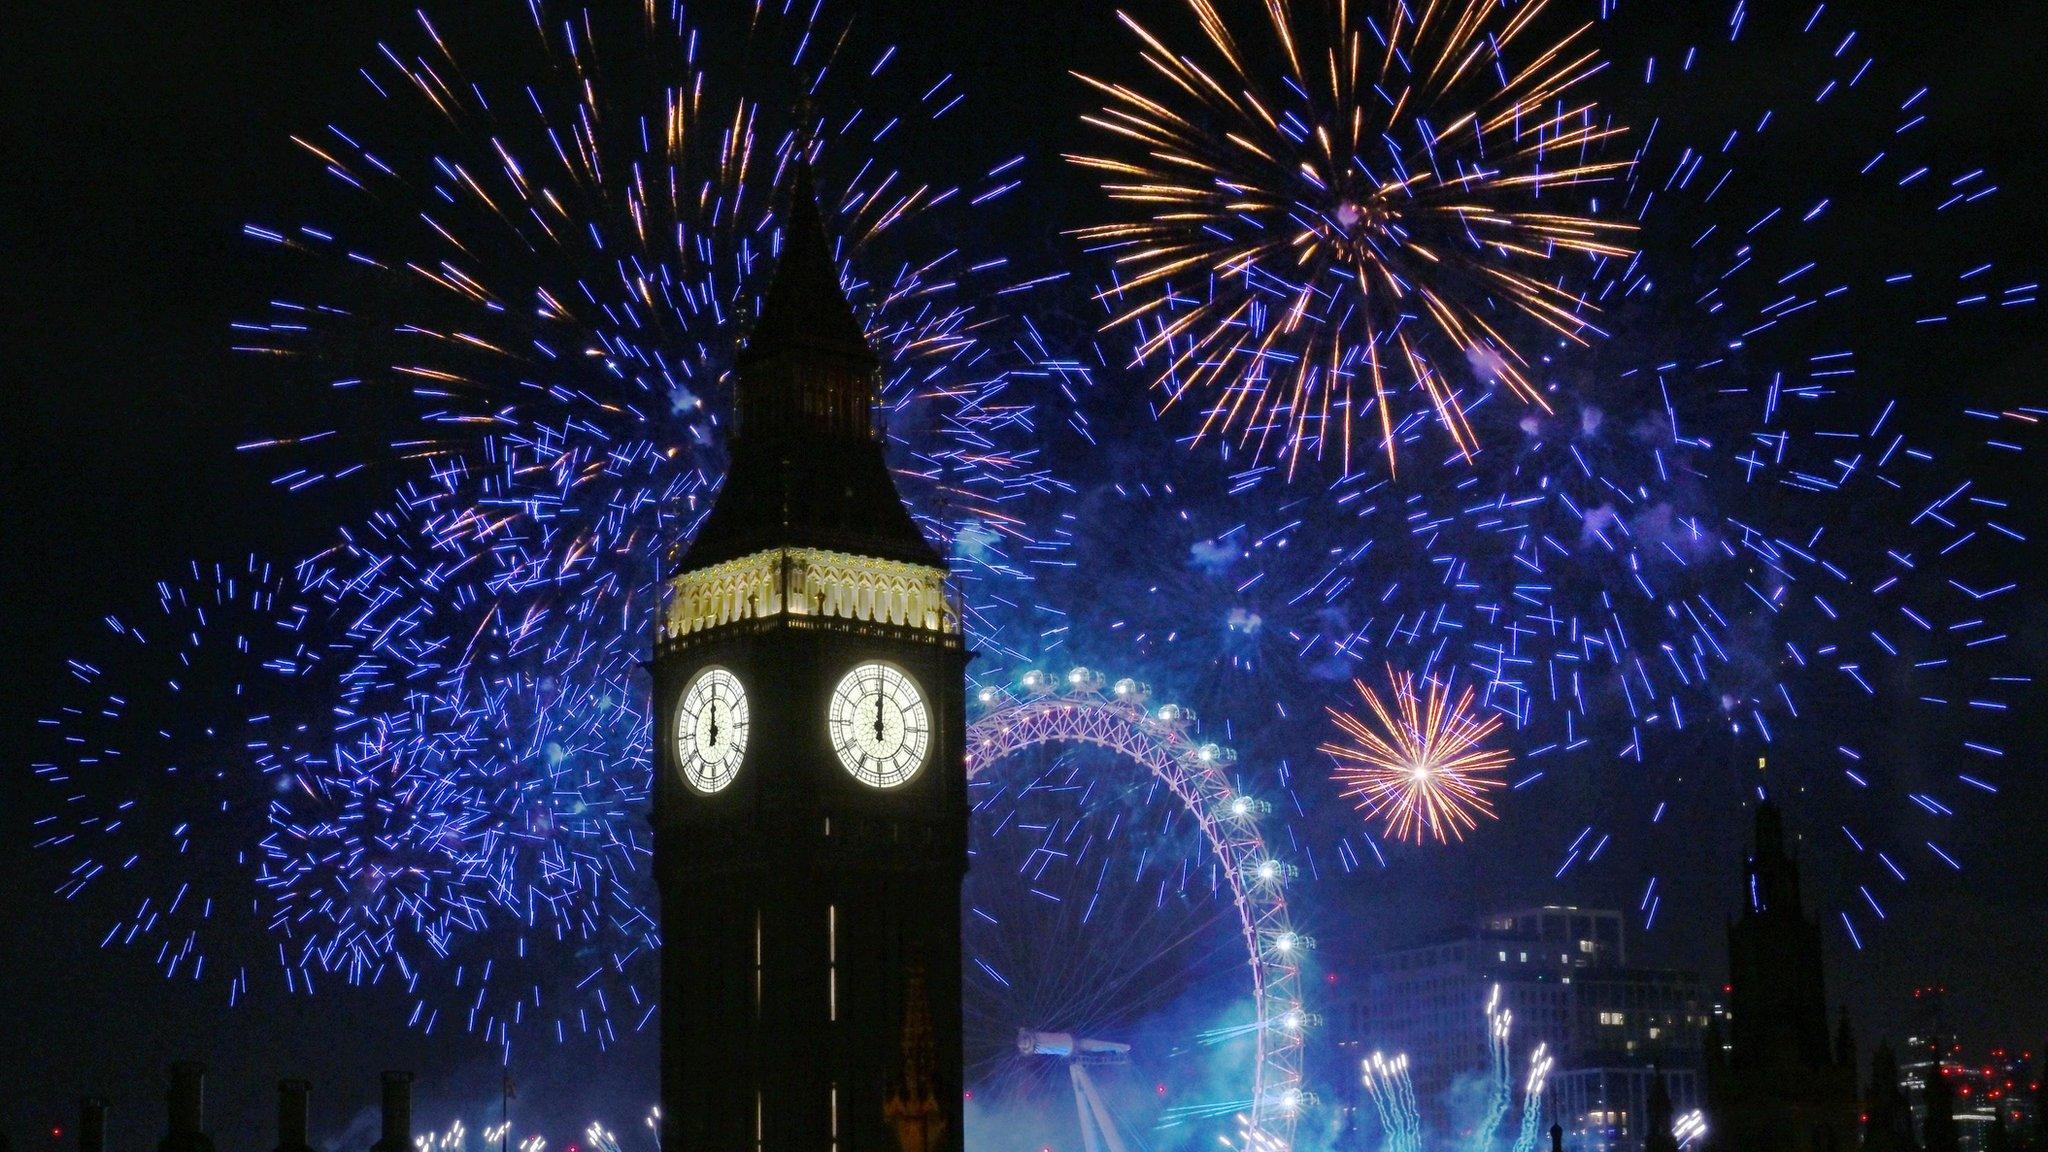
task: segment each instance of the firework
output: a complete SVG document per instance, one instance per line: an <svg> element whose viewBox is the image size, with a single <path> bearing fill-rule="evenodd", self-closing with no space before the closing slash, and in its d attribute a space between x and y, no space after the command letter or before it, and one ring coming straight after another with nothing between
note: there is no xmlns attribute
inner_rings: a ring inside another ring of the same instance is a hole
<svg viewBox="0 0 2048 1152"><path fill-rule="evenodd" d="M271 801L289 783L292 766L320 742L302 700L325 689L323 654L310 635L311 608L287 570L254 557L237 564L190 564L181 578L159 582L153 602L138 611L107 613L101 643L67 661L71 692L41 719L49 750L31 766L59 801L35 822L36 846L65 862L56 893L77 916L96 926L103 947L145 954L165 978L200 983L226 1004L241 1003L265 965L264 945L247 948L248 911L260 897L252 866Z"/></svg>
<svg viewBox="0 0 2048 1152"><path fill-rule="evenodd" d="M640 827L647 767L629 756L645 723L631 661L535 643L548 672L533 677L519 664L444 682L427 676L398 694L388 687L393 667L421 667L420 654L444 646L413 603L389 611L406 629L335 587L330 574L251 561L192 567L185 580L163 582L152 611L109 615L110 649L73 662L79 697L48 716L51 753L36 769L65 799L39 822L38 846L68 861L59 894L83 915L110 917L106 946L149 951L166 977L208 982L231 1004L267 994L308 995L327 985L402 985L414 998L413 1023L436 1031L442 996L464 1006L467 1031L504 1045L517 1024L594 1036L600 1047L648 1021L652 1004L632 973L654 946ZM471 652L492 669L502 649L486 643ZM613 1003L632 1013L615 1026Z"/></svg>
<svg viewBox="0 0 2048 1152"><path fill-rule="evenodd" d="M1361 1081L1374 1105L1385 1135L1387 1152L1420 1152L1422 1141L1420 1113L1405 1053L1389 1058L1376 1052L1362 1062Z"/></svg>
<svg viewBox="0 0 2048 1152"><path fill-rule="evenodd" d="M1405 462L1399 480L1352 474L1313 492L1285 483L1287 466L1137 451L1075 519L1071 552L1117 562L1080 565L1113 627L1192 682L1197 671L1237 715L1282 718L1366 661L1455 670L1523 765L1514 787L1566 788L1588 808L1584 820L1560 821L1556 873L1604 860L1608 843L1697 834L1699 820L1754 800L1756 756L1829 808L1866 878L1840 892L1845 943L1885 916L1885 888L1962 866L1951 841L1955 819L1995 804L2012 743L2009 715L2032 676L2013 649L2029 518L2013 461L2033 448L2039 414L1983 385L1958 403L1946 390L1893 391L1870 372L1916 362L1932 378L1955 339L1993 341L2037 295L2038 276L1982 230L1998 179L1973 158L1943 147L1939 96L1873 62L1840 11L1750 7L1624 39L1655 46L1641 69L1600 78L1601 101L1648 127L1609 209L1640 224L1638 255L1597 262L1586 283L1615 339L1556 344L1541 357L1548 411L1481 396L1465 410L1490 449L1471 460ZM1337 830L1317 838L1344 870L1373 860L1372 839ZM1183 316L1204 297L1179 285L1160 311ZM1652 875L1641 905L1646 928L1669 891ZM1751 86L1759 53L1785 71L1782 84ZM1877 254L1855 240L1877 220L1896 241ZM1047 619L1048 634L1080 640L1081 619ZM1423 444L1424 428L1396 427L1403 450ZM1909 728L1862 722L1873 715L1916 717ZM1107 377L1093 394L1105 410L1118 395ZM1299 795L1313 826L1320 799L1307 787Z"/></svg>
<svg viewBox="0 0 2048 1152"><path fill-rule="evenodd" d="M1474 689L1468 686L1453 700L1450 680L1427 677L1420 692L1413 674L1388 668L1391 709L1375 689L1360 679L1353 684L1374 720L1329 707L1326 712L1348 740L1319 747L1338 762L1333 778L1368 820L1381 819L1389 837L1420 843L1427 836L1445 842L1475 828L1477 819L1496 815L1487 793L1504 785L1498 775L1512 759L1508 751L1480 746L1501 726L1500 716L1473 713Z"/></svg>
<svg viewBox="0 0 2048 1152"><path fill-rule="evenodd" d="M1511 1060L1509 1045L1513 1013L1500 1005L1500 985L1495 984L1484 1007L1489 1044L1488 1094L1485 1111L1473 1140L1473 1147L1484 1152L1492 1147L1495 1137L1513 1102Z"/></svg>
<svg viewBox="0 0 2048 1152"><path fill-rule="evenodd" d="M1525 1079L1517 1134L1510 1152L1534 1152L1540 1135L1542 1125L1544 1093L1554 1060L1547 1052L1547 1044L1539 1044L1531 1055L1528 1074Z"/></svg>
<svg viewBox="0 0 2048 1152"><path fill-rule="evenodd" d="M1308 458L1331 458L1351 472L1355 450L1375 434L1392 469L1398 430L1409 426L1404 393L1415 394L1464 455L1479 448L1465 410L1480 389L1498 387L1525 404L1545 408L1519 328L1581 342L1596 331L1582 296L1557 280L1591 270L1593 258L1624 257L1627 226L1580 211L1581 193L1626 171L1626 160L1598 160L1600 144L1619 133L1577 89L1603 67L1583 25L1547 37L1546 3L1387 4L1376 18L1347 3L1272 3L1256 44L1204 0L1189 1L1214 61L1205 66L1123 15L1153 73L1152 90L1083 77L1107 102L1088 122L1111 135L1116 148L1069 159L1102 174L1106 194L1132 217L1079 230L1085 242L1114 256L1115 279L1101 294L1113 311L1107 327L1129 330L1168 407L1186 401L1200 409L1196 439L1219 437L1259 458L1284 458L1290 473Z"/></svg>

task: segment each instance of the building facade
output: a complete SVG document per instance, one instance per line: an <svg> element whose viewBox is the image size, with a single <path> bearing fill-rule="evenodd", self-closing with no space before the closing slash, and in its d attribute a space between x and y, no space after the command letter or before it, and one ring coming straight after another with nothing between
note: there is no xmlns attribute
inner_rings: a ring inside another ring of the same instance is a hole
<svg viewBox="0 0 2048 1152"><path fill-rule="evenodd" d="M1698 1106L1700 1048L1714 1007L1695 973L1630 965L1623 915L1617 911L1554 906L1521 909L1489 916L1468 930L1410 947L1387 950L1369 959L1326 1017L1339 1066L1328 1070L1324 1079L1345 1085L1358 1060L1375 1051L1406 1053L1419 1099L1445 1102L1450 1114L1434 1118L1456 1133L1469 1109L1461 1106L1489 1065L1489 1023L1485 1007L1498 988L1498 1005L1510 1013L1514 1076L1519 1083L1530 1054L1540 1043L1554 1059L1549 1110L1578 1147L1597 1152L1640 1139L1652 1066L1664 1069L1675 1106L1683 1113Z"/></svg>
<svg viewBox="0 0 2048 1152"><path fill-rule="evenodd" d="M664 1144L699 1152L948 1152L962 1147L960 887L966 866L965 650L943 563L900 501L870 419L878 365L842 290L806 173L797 180L776 275L738 364L731 468L705 523L673 570L651 662L657 754L653 851L662 912L662 1093Z"/></svg>
<svg viewBox="0 0 2048 1152"><path fill-rule="evenodd" d="M1928 1108L1928 1088L1937 1068L1948 1083L1950 1111L1960 1152L1999 1152L1993 1133L2002 1124L2009 1143L2022 1142L2035 1131L2039 1065L2032 1049L1995 1046L1978 1059L1969 1057L1946 1014L1947 989L1937 984L1915 988L1910 1016L1911 1028L1897 1061L1898 1085L1910 1102L1914 1130L1925 1131Z"/></svg>
<svg viewBox="0 0 2048 1152"><path fill-rule="evenodd" d="M1681 1116L1698 1108L1703 1096L1698 1069L1691 1067L1671 1068L1633 1064L1610 1067L1576 1067L1550 1076L1551 1106L1571 1148L1588 1152L1636 1152L1646 1147L1654 1132L1651 1123L1655 1082L1661 1077L1674 1113ZM1662 1137L1670 1139L1668 1127Z"/></svg>

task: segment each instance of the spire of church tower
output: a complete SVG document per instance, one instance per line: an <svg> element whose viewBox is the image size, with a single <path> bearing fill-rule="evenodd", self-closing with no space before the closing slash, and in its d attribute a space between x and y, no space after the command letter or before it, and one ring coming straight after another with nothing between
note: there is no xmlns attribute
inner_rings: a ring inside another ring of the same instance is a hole
<svg viewBox="0 0 2048 1152"><path fill-rule="evenodd" d="M1784 818L1782 812L1774 802L1767 799L1759 803L1755 816L1753 849L1747 865L1748 905L1746 915L1776 913L1796 918L1803 916L1798 864L1786 849Z"/></svg>

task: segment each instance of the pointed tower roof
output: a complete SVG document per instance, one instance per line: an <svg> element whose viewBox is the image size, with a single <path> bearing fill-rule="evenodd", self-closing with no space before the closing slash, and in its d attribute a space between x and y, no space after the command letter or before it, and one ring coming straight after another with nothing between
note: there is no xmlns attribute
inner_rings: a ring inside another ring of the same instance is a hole
<svg viewBox="0 0 2048 1152"><path fill-rule="evenodd" d="M880 364L841 285L832 244L818 206L809 162L800 156L794 166L779 261L760 313L737 360L731 467L712 511L686 555L686 566L693 569L776 547L813 547L943 568L944 560L916 526L891 478L871 420Z"/></svg>
<svg viewBox="0 0 2048 1152"><path fill-rule="evenodd" d="M1786 850L1784 817L1779 807L1769 799L1760 802L1755 813L1754 848L1747 864L1747 914L1782 914L1796 918L1802 916L1800 882L1797 862Z"/></svg>
<svg viewBox="0 0 2048 1152"><path fill-rule="evenodd" d="M737 359L743 371L773 357L805 353L844 362L871 372L879 367L858 317L843 291L833 250L818 206L814 178L807 158L796 162L782 244L775 275L745 347Z"/></svg>

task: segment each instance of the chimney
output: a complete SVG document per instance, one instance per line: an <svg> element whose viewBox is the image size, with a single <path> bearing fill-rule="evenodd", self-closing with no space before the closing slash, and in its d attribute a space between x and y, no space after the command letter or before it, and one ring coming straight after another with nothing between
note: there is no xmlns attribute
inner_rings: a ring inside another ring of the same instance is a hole
<svg viewBox="0 0 2048 1152"><path fill-rule="evenodd" d="M106 1125L108 1112L106 1102L97 1098L83 1098L80 1103L80 1113L78 1123L78 1152L106 1152Z"/></svg>
<svg viewBox="0 0 2048 1152"><path fill-rule="evenodd" d="M169 1125L166 1135L159 1145L159 1152L214 1152L213 1144L204 1131L203 1102L205 1065L196 1061L175 1061L170 1068L170 1086L168 1094Z"/></svg>
<svg viewBox="0 0 2048 1152"><path fill-rule="evenodd" d="M414 1078L413 1073L401 1071L385 1071L382 1075L382 1137L372 1148L372 1152L412 1152L411 1088Z"/></svg>
<svg viewBox="0 0 2048 1152"><path fill-rule="evenodd" d="M308 1141L308 1101L311 1083L302 1079L286 1079L278 1081L278 1141L276 1152L310 1152Z"/></svg>

